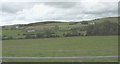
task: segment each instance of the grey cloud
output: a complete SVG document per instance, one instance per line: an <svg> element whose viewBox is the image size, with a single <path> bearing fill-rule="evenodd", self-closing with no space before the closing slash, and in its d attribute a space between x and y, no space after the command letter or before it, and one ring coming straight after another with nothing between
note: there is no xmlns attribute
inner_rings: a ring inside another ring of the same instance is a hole
<svg viewBox="0 0 120 64"><path fill-rule="evenodd" d="M35 3L29 2L9 2L7 3L8 2L2 4L2 9L1 7L2 12L15 13L19 11L22 11L24 9L28 9L34 7L32 6L36 4Z"/></svg>
<svg viewBox="0 0 120 64"><path fill-rule="evenodd" d="M4 3L2 4L2 8L0 10L2 10L2 12L15 13L19 11L22 11L23 9L27 9L31 8L35 5L43 3L44 2L7 2L9 3ZM70 8L75 6L75 3L73 2L47 2L43 4L48 5L53 7L62 8Z"/></svg>
<svg viewBox="0 0 120 64"><path fill-rule="evenodd" d="M111 3L113 2L101 2L103 3L99 3L94 6L90 7L89 6L84 9L83 13L88 14L93 14L98 15L107 14L105 15L110 14L112 13L113 14L117 14L118 10L118 3L117 2ZM83 5L83 7L84 7L84 6Z"/></svg>
<svg viewBox="0 0 120 64"><path fill-rule="evenodd" d="M119 0L118 7L118 14L120 17L120 2Z"/></svg>
<svg viewBox="0 0 120 64"><path fill-rule="evenodd" d="M24 21L29 23L35 21L51 20L67 20L65 21L74 20L78 20L82 21L80 20L92 19L101 17L116 16L117 16L118 7L115 2L100 2L94 5L95 4L91 4L90 6L89 2L87 5L85 2L42 2L41 3L39 2L35 3L26 3L28 4L24 3L7 3L2 6L3 8L4 6L3 11L7 13L2 17L4 17L6 21L4 21L7 25L7 21L9 24L9 20L10 21L14 23L13 21L16 20L24 20ZM39 7L39 5L42 3L42 5L46 7L49 7L47 8L43 11L47 11L47 13L43 16L34 14L34 12L32 15L33 10L32 12L30 11L34 6L38 6L38 7L38 8L35 9L39 12L40 9L38 9ZM22 12L20 13L15 13L19 11L20 11ZM21 10L26 9L26 11L23 11ZM8 13L12 13L11 15ZM18 23L20 23L19 21Z"/></svg>
<svg viewBox="0 0 120 64"><path fill-rule="evenodd" d="M75 7L76 3L77 2L47 2L43 4L51 6L58 8L70 8Z"/></svg>

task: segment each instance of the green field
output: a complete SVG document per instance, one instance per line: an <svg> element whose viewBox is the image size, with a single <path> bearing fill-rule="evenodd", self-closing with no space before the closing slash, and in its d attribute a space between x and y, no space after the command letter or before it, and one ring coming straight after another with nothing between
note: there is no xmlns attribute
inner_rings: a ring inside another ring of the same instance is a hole
<svg viewBox="0 0 120 64"><path fill-rule="evenodd" d="M88 36L86 37L76 37L60 38L51 38L35 39L31 39L15 40L3 40L3 44L2 42L3 48L3 57L71 57L88 56L118 56L118 37L116 36Z"/></svg>

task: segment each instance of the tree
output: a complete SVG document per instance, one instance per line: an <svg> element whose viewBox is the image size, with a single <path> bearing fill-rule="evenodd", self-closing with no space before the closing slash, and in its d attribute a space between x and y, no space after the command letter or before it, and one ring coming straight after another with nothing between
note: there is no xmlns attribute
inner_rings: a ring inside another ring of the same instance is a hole
<svg viewBox="0 0 120 64"><path fill-rule="evenodd" d="M82 21L81 24L88 24L88 21Z"/></svg>
<svg viewBox="0 0 120 64"><path fill-rule="evenodd" d="M94 25L91 25L87 26L87 34L90 35L117 35L118 29L118 24L114 22L107 21L103 21L105 22L98 23Z"/></svg>

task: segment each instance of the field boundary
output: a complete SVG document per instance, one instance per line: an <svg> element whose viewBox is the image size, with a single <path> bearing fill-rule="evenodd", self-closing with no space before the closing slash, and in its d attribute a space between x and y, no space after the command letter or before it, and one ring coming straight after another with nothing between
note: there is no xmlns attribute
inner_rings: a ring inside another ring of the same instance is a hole
<svg viewBox="0 0 120 64"><path fill-rule="evenodd" d="M8 58L9 59L15 58L13 59L17 58L21 58L20 59L24 58L25 59L30 58L37 59L41 59L44 58L42 59L47 58L60 58L58 59L67 58L65 59L70 58L119 58L120 56L78 56L80 57L76 56L72 56L74 57L2 57L2 59Z"/></svg>
<svg viewBox="0 0 120 64"><path fill-rule="evenodd" d="M52 62L57 61L64 61L62 62L66 61L70 61L75 62L75 61L80 62L85 62L93 60L94 61L99 61L103 62L109 60L109 62L114 61L112 62L117 62L119 57L120 56L80 56L78 57L2 57L2 61L5 62L47 62L52 61L50 62L54 61Z"/></svg>

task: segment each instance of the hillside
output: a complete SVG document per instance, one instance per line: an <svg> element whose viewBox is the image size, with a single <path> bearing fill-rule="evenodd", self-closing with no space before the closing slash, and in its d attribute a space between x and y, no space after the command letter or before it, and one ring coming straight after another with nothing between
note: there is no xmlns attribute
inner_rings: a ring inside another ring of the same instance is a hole
<svg viewBox="0 0 120 64"><path fill-rule="evenodd" d="M112 34L110 35L116 34L117 31L118 18L120 18L120 17L108 17L106 18L101 18L87 21L73 22L68 22L52 21L47 21L34 23L26 24L11 25L9 26L2 26L2 31L3 31L2 33L4 34L2 34L5 39L14 39L12 38L17 39L32 38L43 38L58 37L64 37L79 36L94 35L103 35L103 33L106 34L108 34L105 32L113 32L109 34ZM95 31L99 31L101 32L98 34L92 34L90 33L95 33L97 32L93 32ZM91 25L94 25L94 27L91 28L90 29ZM105 27L110 26L112 27L107 28ZM108 29L108 31L104 31L104 30ZM98 28L102 26L103 26L102 28ZM107 22L106 24L103 22ZM94 30L93 29L95 26L95 29ZM101 30L96 30L99 29ZM103 32L101 33L102 30ZM89 30L88 28L89 26ZM93 30L92 32L91 30ZM114 32L115 30L116 32Z"/></svg>
<svg viewBox="0 0 120 64"><path fill-rule="evenodd" d="M106 21L117 22L118 23L119 22L118 19L120 19L120 17L107 17L105 18L101 18L92 20L90 21L97 22L101 22Z"/></svg>
<svg viewBox="0 0 120 64"><path fill-rule="evenodd" d="M106 21L117 22L118 24L118 19L120 19L120 17L106 17L104 18L99 18L87 21L89 22L87 23L94 22L102 22ZM42 21L44 22L31 23L26 25L32 25L30 26L36 25L40 25L53 23L59 23L57 24L61 23L60 24L64 23L62 24L67 23L73 23L74 24L81 23L83 21L73 22L67 22L55 21Z"/></svg>
<svg viewBox="0 0 120 64"><path fill-rule="evenodd" d="M62 24L60 25L65 24L78 24L84 21L72 22L68 22L54 21L41 21L43 22L39 22L27 24L19 24L13 25L9 25L6 27L11 26L35 26L39 25L52 24L57 24L59 25ZM118 24L118 19L120 19L120 17L107 17L103 18L99 18L87 21L88 23L95 22L102 22L106 21L117 22ZM7 26L2 26L5 27Z"/></svg>

